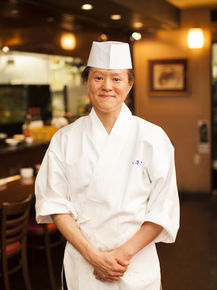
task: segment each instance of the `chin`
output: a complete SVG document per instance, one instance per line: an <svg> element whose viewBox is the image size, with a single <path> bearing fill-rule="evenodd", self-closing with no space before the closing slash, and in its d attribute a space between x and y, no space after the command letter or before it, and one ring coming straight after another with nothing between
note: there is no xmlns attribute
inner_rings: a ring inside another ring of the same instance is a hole
<svg viewBox="0 0 217 290"><path fill-rule="evenodd" d="M109 106L105 107L106 106L102 107L97 107L97 110L103 113L112 113L117 112L121 110L121 106Z"/></svg>

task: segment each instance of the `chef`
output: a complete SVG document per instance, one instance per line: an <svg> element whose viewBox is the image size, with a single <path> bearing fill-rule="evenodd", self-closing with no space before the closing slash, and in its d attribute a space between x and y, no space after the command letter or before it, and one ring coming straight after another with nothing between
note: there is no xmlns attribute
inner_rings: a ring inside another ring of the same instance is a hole
<svg viewBox="0 0 217 290"><path fill-rule="evenodd" d="M52 139L41 166L36 181L36 216L38 223L46 223L55 222L58 228L67 240L64 256L63 269L65 280L64 289L75 290L161 290L160 267L155 245L158 242L173 243L175 239L179 225L179 206L174 163L174 149L165 132L159 127L133 115L124 102L133 84L133 73L129 45L125 43L108 41L109 42L93 42L88 61L87 67L83 74L89 97L92 103L93 107L89 115L80 118L71 124L58 130Z"/></svg>

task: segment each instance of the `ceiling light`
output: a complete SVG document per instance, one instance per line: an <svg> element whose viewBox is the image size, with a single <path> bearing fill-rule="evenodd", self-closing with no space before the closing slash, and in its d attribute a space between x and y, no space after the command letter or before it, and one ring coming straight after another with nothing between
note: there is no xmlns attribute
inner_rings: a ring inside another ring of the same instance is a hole
<svg viewBox="0 0 217 290"><path fill-rule="evenodd" d="M76 45L76 39L74 35L75 34L69 33L64 33L61 37L60 43L61 41L61 47L66 50L71 50L75 49Z"/></svg>
<svg viewBox="0 0 217 290"><path fill-rule="evenodd" d="M120 20L121 19L121 15L118 14L114 14L110 16L110 19L115 20Z"/></svg>
<svg viewBox="0 0 217 290"><path fill-rule="evenodd" d="M10 51L8 50L10 50L8 46L4 46L2 49L3 52L6 53Z"/></svg>
<svg viewBox="0 0 217 290"><path fill-rule="evenodd" d="M204 39L203 30L200 28L191 28L190 30L189 28L188 35L188 44L189 48L202 48L204 43Z"/></svg>
<svg viewBox="0 0 217 290"><path fill-rule="evenodd" d="M131 35L134 40L140 40L142 36L141 33L137 32L133 32L132 35Z"/></svg>
<svg viewBox="0 0 217 290"><path fill-rule="evenodd" d="M89 10L93 9L93 6L90 4L83 4L81 7L82 10Z"/></svg>
<svg viewBox="0 0 217 290"><path fill-rule="evenodd" d="M143 23L141 22L136 22L133 24L134 28L142 28L143 27Z"/></svg>

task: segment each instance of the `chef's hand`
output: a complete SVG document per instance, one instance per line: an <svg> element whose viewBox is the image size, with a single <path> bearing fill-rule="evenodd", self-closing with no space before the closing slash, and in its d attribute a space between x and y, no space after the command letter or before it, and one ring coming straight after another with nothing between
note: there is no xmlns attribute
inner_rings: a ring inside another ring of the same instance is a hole
<svg viewBox="0 0 217 290"><path fill-rule="evenodd" d="M114 257L118 264L123 266L127 268L130 262L131 257L128 252L124 247L121 247L114 250L107 252ZM96 279L103 281L112 282L120 280L120 278L125 274L123 273L120 275L110 276L106 276L105 273L104 273L99 270L96 270L95 268L94 273Z"/></svg>
<svg viewBox="0 0 217 290"><path fill-rule="evenodd" d="M117 281L123 276L129 264L129 261L120 258L117 253L116 251L111 251L109 252L98 252L92 264L94 268L94 274L96 278L97 279L110 282Z"/></svg>
<svg viewBox="0 0 217 290"><path fill-rule="evenodd" d="M117 277L112 276L112 277L110 276L106 276L103 272L99 271L98 273L95 269L93 273L96 279L102 281L102 282L106 281L107 282L112 282L117 281L121 278L117 276Z"/></svg>

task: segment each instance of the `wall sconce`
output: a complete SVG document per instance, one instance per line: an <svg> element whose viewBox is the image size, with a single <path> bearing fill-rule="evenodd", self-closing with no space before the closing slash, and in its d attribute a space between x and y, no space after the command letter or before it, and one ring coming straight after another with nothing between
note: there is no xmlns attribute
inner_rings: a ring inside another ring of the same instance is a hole
<svg viewBox="0 0 217 290"><path fill-rule="evenodd" d="M188 32L188 47L191 48L202 48L204 44L204 34L202 29L200 28L190 28Z"/></svg>
<svg viewBox="0 0 217 290"><path fill-rule="evenodd" d="M75 49L76 45L76 39L74 35L75 34L69 33L64 33L61 37L60 41L61 45L62 48L66 50L71 50Z"/></svg>

